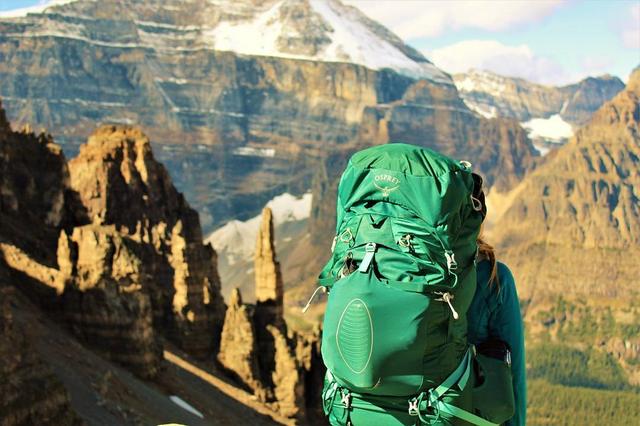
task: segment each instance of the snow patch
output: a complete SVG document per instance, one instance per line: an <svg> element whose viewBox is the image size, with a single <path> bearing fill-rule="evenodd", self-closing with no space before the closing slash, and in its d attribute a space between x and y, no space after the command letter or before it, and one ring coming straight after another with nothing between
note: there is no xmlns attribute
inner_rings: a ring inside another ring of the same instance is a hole
<svg viewBox="0 0 640 426"><path fill-rule="evenodd" d="M233 154L243 156L253 156L260 157L271 158L275 156L275 149L271 148L265 148L243 147L239 147L233 150Z"/></svg>
<svg viewBox="0 0 640 426"><path fill-rule="evenodd" d="M154 81L160 83L170 83L178 85L184 85L189 83L189 80L185 79L171 77L163 78L156 77L155 79L154 77Z"/></svg>
<svg viewBox="0 0 640 426"><path fill-rule="evenodd" d="M455 85L459 92L465 93L478 92L486 93L495 97L501 97L506 90L506 80L500 76L487 72L476 70L472 70L461 79L458 78L454 80Z"/></svg>
<svg viewBox="0 0 640 426"><path fill-rule="evenodd" d="M534 148L538 151L541 156L543 156L547 155L550 151L551 149L547 146L534 141L533 144Z"/></svg>
<svg viewBox="0 0 640 426"><path fill-rule="evenodd" d="M425 78L431 80L452 83L448 77L431 63L414 61L392 44L376 35L349 10L337 10L336 2L311 1L310 3L313 8L333 29L330 35L331 43L316 59L326 61L336 61L341 62L348 58L347 62L352 62L360 64L372 69L392 68L400 73L416 78Z"/></svg>
<svg viewBox="0 0 640 426"><path fill-rule="evenodd" d="M463 101L467 107L471 110L488 119L494 118L498 116L498 112L496 107L491 105L485 105L481 104L472 102L464 98Z"/></svg>
<svg viewBox="0 0 640 426"><path fill-rule="evenodd" d="M308 219L311 211L312 197L312 193L306 193L301 197L296 197L287 193L281 195L276 197L267 203L267 207L271 208L273 212L274 224L276 226L286 222L298 221Z"/></svg>
<svg viewBox="0 0 640 426"><path fill-rule="evenodd" d="M542 139L556 143L562 143L572 136L573 136L573 130L572 125L563 120L563 119L558 113L548 118L535 118L521 124L527 130L528 134L531 139Z"/></svg>
<svg viewBox="0 0 640 426"><path fill-rule="evenodd" d="M203 419L204 419L204 415L199 411L183 400L177 396L173 395L169 397L170 400L185 410Z"/></svg>
<svg viewBox="0 0 640 426"><path fill-rule="evenodd" d="M229 265L234 265L236 258L245 259L252 259L254 254L256 240L261 221L261 214L245 221L232 220L209 235L206 241L212 245L219 254L224 253L227 257ZM308 219L311 211L312 193L306 193L300 198L287 193L275 197L266 204L272 210L274 225L276 227L285 223L294 222Z"/></svg>

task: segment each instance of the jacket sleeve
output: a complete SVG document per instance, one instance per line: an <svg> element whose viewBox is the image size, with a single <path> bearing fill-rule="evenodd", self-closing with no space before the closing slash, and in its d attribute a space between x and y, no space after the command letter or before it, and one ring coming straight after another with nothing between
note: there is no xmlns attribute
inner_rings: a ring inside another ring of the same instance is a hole
<svg viewBox="0 0 640 426"><path fill-rule="evenodd" d="M505 425L514 426L524 426L526 422L526 412L527 398L525 353L523 324L517 292L513 275L506 265L498 263L498 275L500 282L499 303L489 320L490 334L504 341L510 346L512 353L512 364L513 386L516 406L514 417Z"/></svg>

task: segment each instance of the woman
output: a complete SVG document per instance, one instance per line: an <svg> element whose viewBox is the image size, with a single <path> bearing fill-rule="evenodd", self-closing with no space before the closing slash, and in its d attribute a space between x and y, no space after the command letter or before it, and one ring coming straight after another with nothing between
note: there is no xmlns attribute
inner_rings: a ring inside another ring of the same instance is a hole
<svg viewBox="0 0 640 426"><path fill-rule="evenodd" d="M477 286L475 295L468 312L468 336L469 342L478 345L489 340L496 339L507 343L511 350L513 385L515 400L515 415L505 424L511 426L521 426L526 424L526 378L523 325L517 293L513 276L507 266L496 261L494 248L479 237L478 242L479 257L477 267Z"/></svg>

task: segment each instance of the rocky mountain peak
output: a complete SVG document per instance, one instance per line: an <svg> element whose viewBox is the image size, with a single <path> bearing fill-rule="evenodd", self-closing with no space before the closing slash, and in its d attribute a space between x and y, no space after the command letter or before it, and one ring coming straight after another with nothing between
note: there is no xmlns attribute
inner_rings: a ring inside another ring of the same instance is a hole
<svg viewBox="0 0 640 426"><path fill-rule="evenodd" d="M97 278L91 287L100 286L106 275L121 286L134 285L143 295L138 303L144 304L156 326L162 325L171 339L196 356L207 356L217 345L225 308L220 292L220 281L217 273L215 253L210 245L203 245L198 215L177 190L164 166L155 160L149 139L139 129L128 126L102 126L89 137L87 144L81 147L79 155L69 163L71 185L87 213L90 228L82 232L77 227L72 236L79 252L73 271L82 270L82 260L94 270ZM76 287L83 290L85 274L75 278ZM93 240L101 242L92 245Z"/></svg>
<svg viewBox="0 0 640 426"><path fill-rule="evenodd" d="M574 84L559 86L546 85L535 83L519 78L503 76L484 70L473 69L468 72L454 75L454 82L466 104L473 110L486 117L498 116L515 118L523 122L538 118L548 118L556 113L570 123L576 125L585 124L596 110L603 104L625 87L622 81L616 77L608 75L596 77L588 77Z"/></svg>
<svg viewBox="0 0 640 426"><path fill-rule="evenodd" d="M241 294L239 289L238 288L234 288L231 293L229 300L228 308L236 308L240 307L243 303Z"/></svg>
<svg viewBox="0 0 640 426"><path fill-rule="evenodd" d="M152 228L159 224L158 231L167 234L181 221L184 232L190 233L190 239L201 239L200 227L196 212L189 207L184 198L174 187L166 169L154 158L149 140L139 129L128 126L102 126L89 137L87 144L81 147L79 155L70 162L71 185L76 189L92 221L127 228L130 235L138 234L141 239L152 240L162 236L155 236L150 233Z"/></svg>

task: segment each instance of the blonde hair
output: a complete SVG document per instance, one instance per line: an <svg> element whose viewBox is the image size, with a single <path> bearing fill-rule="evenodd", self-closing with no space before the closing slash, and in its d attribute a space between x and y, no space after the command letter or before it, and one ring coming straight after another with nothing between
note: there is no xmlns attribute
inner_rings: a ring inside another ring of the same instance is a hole
<svg viewBox="0 0 640 426"><path fill-rule="evenodd" d="M495 252L495 248L491 245L487 243L481 234L477 239L478 250L480 258L483 258L489 261L491 270L488 282L489 287L495 285L499 293L500 287L499 278L497 272L497 264Z"/></svg>

